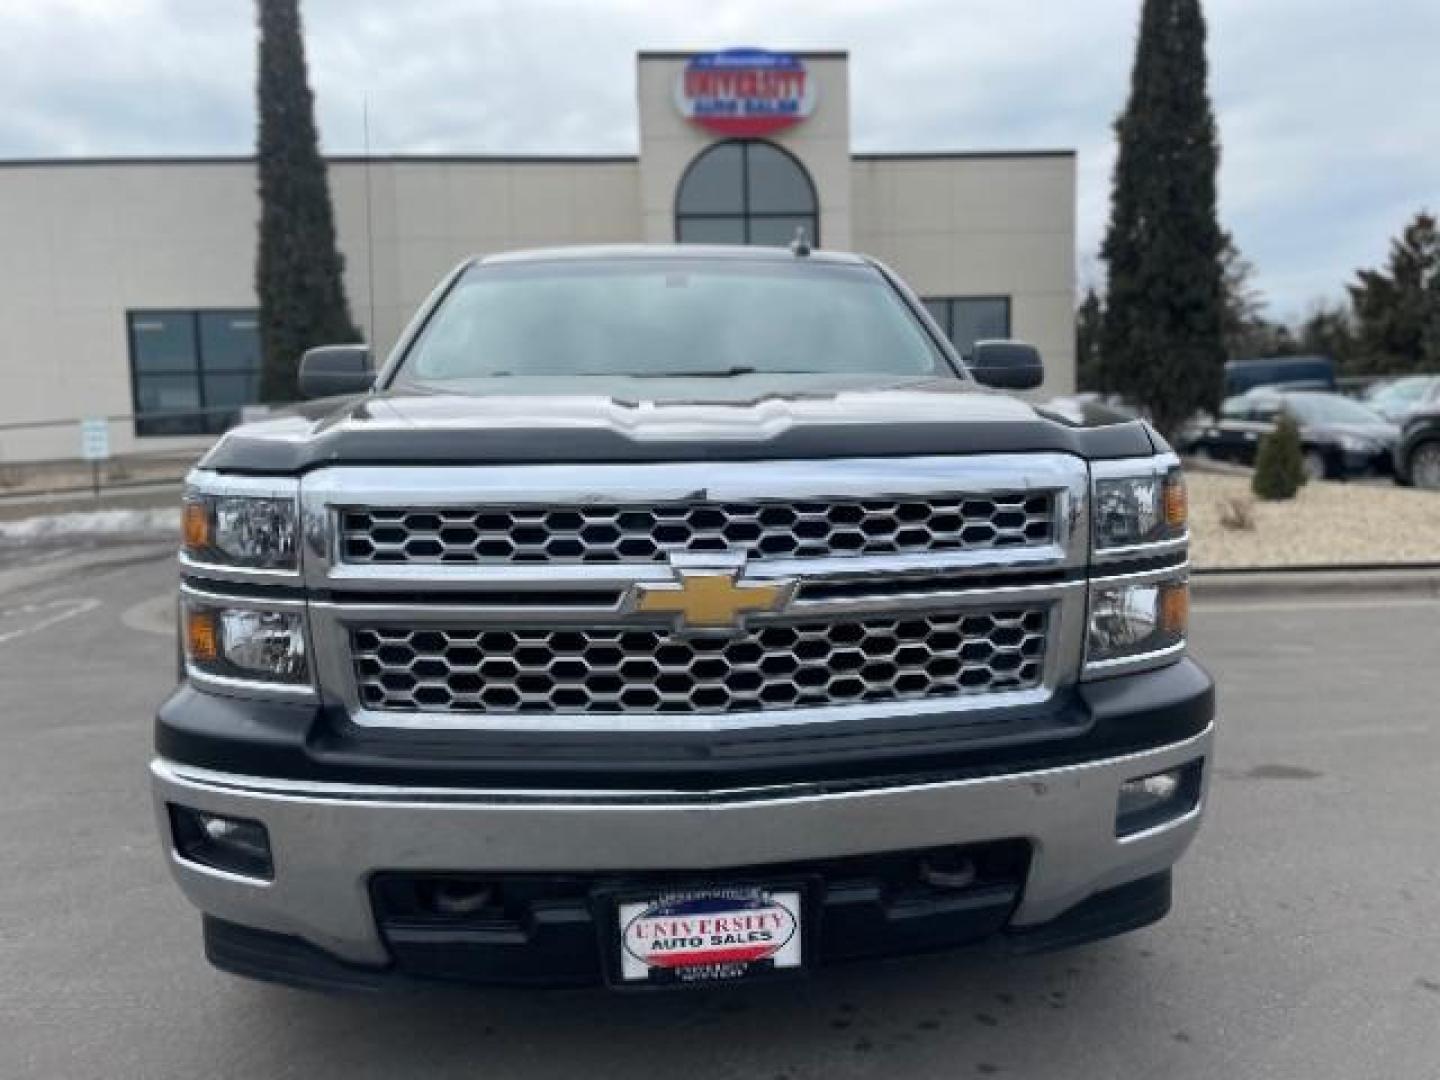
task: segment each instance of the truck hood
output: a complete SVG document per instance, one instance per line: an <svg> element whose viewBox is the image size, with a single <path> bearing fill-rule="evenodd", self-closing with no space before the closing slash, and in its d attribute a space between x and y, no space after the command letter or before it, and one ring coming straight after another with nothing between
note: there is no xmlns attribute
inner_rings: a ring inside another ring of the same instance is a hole
<svg viewBox="0 0 1440 1080"><path fill-rule="evenodd" d="M1138 456L1155 452L1148 427L1138 421L1088 428L1060 416L1048 415L1014 397L985 391L954 378L885 385L832 385L750 393L730 380L695 397L646 396L646 387L609 388L607 394L465 394L390 392L308 403L282 415L235 428L217 443L201 464L217 470L269 474L294 473L333 464L471 464L707 460L1059 451L1090 458Z"/></svg>

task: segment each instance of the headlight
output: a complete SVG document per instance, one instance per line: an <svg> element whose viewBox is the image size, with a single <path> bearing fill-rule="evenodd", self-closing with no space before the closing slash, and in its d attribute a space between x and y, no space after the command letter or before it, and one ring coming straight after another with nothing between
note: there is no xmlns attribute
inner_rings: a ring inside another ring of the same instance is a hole
<svg viewBox="0 0 1440 1080"><path fill-rule="evenodd" d="M1184 645L1188 622L1189 602L1188 582L1183 574L1139 583L1098 581L1091 585L1089 622L1087 634L1087 665L1130 659L1173 650Z"/></svg>
<svg viewBox="0 0 1440 1080"><path fill-rule="evenodd" d="M258 607L228 607L221 601L212 602L186 596L183 602L183 619L186 656L191 666L200 674L232 679L289 684L304 684L310 681L303 613L297 610L269 610Z"/></svg>
<svg viewBox="0 0 1440 1080"><path fill-rule="evenodd" d="M186 493L182 518L184 547L187 555L199 562L258 569L292 570L296 568L297 538L296 499L292 496L263 496L209 494L191 490Z"/></svg>
<svg viewBox="0 0 1440 1080"><path fill-rule="evenodd" d="M1343 434L1339 436L1340 444L1344 450L1353 453L1365 453L1372 452L1378 449L1378 444L1371 440L1363 437L1349 434Z"/></svg>
<svg viewBox="0 0 1440 1080"><path fill-rule="evenodd" d="M1096 478L1094 492L1094 537L1096 550L1126 547L1177 538L1183 536L1188 516L1188 503L1183 475L1177 466L1161 471L1151 471L1132 476Z"/></svg>

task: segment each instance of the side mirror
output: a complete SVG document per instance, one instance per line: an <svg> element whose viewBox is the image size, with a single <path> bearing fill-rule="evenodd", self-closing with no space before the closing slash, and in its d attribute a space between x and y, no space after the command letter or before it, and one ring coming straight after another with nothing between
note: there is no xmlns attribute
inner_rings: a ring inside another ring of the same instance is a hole
<svg viewBox="0 0 1440 1080"><path fill-rule="evenodd" d="M315 398L364 393L370 389L374 381L374 374L369 347L363 344L348 344L317 347L307 350L302 357L298 379L301 395L306 398Z"/></svg>
<svg viewBox="0 0 1440 1080"><path fill-rule="evenodd" d="M1034 346L1019 341L1003 340L976 341L971 357L966 366L971 375L981 384L998 389L1021 390L1032 389L1041 385L1044 376L1043 365L1039 352Z"/></svg>

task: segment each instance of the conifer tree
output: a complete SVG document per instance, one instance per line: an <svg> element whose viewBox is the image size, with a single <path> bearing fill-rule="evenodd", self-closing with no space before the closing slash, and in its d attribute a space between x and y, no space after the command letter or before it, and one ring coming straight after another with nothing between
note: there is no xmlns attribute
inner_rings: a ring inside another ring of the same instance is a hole
<svg viewBox="0 0 1440 1080"><path fill-rule="evenodd" d="M1357 368L1361 371L1386 374L1427 373L1440 370L1440 232L1435 217L1421 211L1392 243L1386 268L1359 270L1357 283L1349 286L1357 325Z"/></svg>
<svg viewBox="0 0 1440 1080"><path fill-rule="evenodd" d="M1216 177L1219 155L1216 128L1207 90L1206 28L1199 0L1144 0L1129 100L1116 125L1119 147L1113 182L1111 217L1101 253L1109 268L1101 358L1105 386L1141 406L1164 434L1171 435L1199 409L1217 407L1222 388L1225 355L1222 264L1225 236L1216 219Z"/></svg>
<svg viewBox="0 0 1440 1080"><path fill-rule="evenodd" d="M332 208L325 166L319 151L312 94L308 85L298 0L258 0L258 166L261 215L256 275L262 360L260 395L265 402L288 402L298 398L297 375L301 354L312 346L359 341L360 335L352 321L343 286L343 259L337 250Z"/></svg>

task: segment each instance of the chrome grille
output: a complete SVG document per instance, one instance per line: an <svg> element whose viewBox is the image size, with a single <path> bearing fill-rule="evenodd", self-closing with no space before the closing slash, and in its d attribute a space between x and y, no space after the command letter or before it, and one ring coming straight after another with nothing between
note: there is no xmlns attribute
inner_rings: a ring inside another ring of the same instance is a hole
<svg viewBox="0 0 1440 1080"><path fill-rule="evenodd" d="M556 508L522 507L349 508L340 513L340 550L343 561L358 564L658 563L673 553L739 552L754 560L841 555L904 554L1038 546L1053 542L1055 529L1053 494L1032 492L819 501L582 505Z"/></svg>
<svg viewBox="0 0 1440 1080"><path fill-rule="evenodd" d="M367 709L505 714L526 713L721 713L945 697L1034 688L1041 684L1049 617L1046 607L1032 606L1000 610L896 616L850 621L759 624L735 638L687 638L665 629L599 628L552 629L422 628L389 625L351 628L351 648L360 704Z"/></svg>

